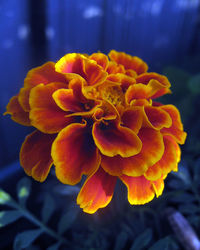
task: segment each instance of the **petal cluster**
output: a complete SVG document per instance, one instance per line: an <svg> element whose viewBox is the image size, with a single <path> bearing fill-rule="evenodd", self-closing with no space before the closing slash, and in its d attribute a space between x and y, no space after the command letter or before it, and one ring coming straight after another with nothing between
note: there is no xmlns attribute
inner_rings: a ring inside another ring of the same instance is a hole
<svg viewBox="0 0 200 250"><path fill-rule="evenodd" d="M129 203L134 205L144 204L161 195L164 188L164 180L171 171L177 171L181 153L179 144L184 144L186 137L178 109L172 105L164 105L155 101L155 99L170 92L170 83L165 76L152 72L147 72L148 68L147 64L140 58L112 50L108 55L101 53L95 53L91 55L73 53L67 54L57 62L48 62L41 66L30 70L25 78L24 85L20 90L18 94L10 99L5 114L10 114L13 120L23 125L35 127L35 131L26 137L20 152L20 162L26 174L41 182L46 179L52 165L54 165L57 178L64 184L74 185L80 182L83 175L88 176L78 195L77 202L86 213L94 213L100 208L107 206L112 198L117 178L127 187Z"/></svg>

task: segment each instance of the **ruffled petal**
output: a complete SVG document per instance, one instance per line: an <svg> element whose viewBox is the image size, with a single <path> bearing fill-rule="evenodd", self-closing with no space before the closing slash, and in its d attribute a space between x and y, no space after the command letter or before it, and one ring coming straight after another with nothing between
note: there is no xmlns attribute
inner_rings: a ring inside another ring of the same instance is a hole
<svg viewBox="0 0 200 250"><path fill-rule="evenodd" d="M126 186L128 191L128 200L131 205L142 205L149 202L154 198L156 192L157 198L162 192L164 187L164 183L162 179L158 181L154 182L152 182L148 180L143 176L137 177L133 177L125 176L126 175L119 177Z"/></svg>
<svg viewBox="0 0 200 250"><path fill-rule="evenodd" d="M123 65L117 64L117 63L113 61L109 61L107 69L108 74L114 74L121 73L125 74L126 71Z"/></svg>
<svg viewBox="0 0 200 250"><path fill-rule="evenodd" d="M169 89L171 85L166 76L162 75L152 72L148 73L146 73L139 75L136 79L137 83L141 83L147 85L148 85L150 81L154 81L154 87L158 88L157 89L156 93L153 94L151 98L157 98L163 95L172 92Z"/></svg>
<svg viewBox="0 0 200 250"><path fill-rule="evenodd" d="M80 54L74 53L70 54L68 54L63 57L56 63L55 67L57 72L64 73L66 78L66 79L70 80L77 77L82 77L86 81L88 85L94 85L99 84L105 80L107 75L107 73L103 70L101 66L100 66L93 60L91 60L84 56Z"/></svg>
<svg viewBox="0 0 200 250"><path fill-rule="evenodd" d="M162 94L171 93L171 91L156 80L152 79L146 84L142 83L138 83L133 85L129 87L125 95L125 96L127 103L130 103L132 100L137 99L143 99L156 98Z"/></svg>
<svg viewBox="0 0 200 250"><path fill-rule="evenodd" d="M84 108L83 104L77 100L74 96L73 91L72 89L59 89L52 94L53 98L56 103L61 109L65 111L78 112L85 111Z"/></svg>
<svg viewBox="0 0 200 250"><path fill-rule="evenodd" d="M57 89L62 88L63 88L63 84L61 83L51 83L47 85L41 84L40 84L35 87L31 90L30 97L30 105L31 109L30 114L31 124L35 127L41 131L45 133L56 133L58 132L65 127L70 123L73 122L73 118L65 117L67 113L58 107L55 102L52 96L52 95Z"/></svg>
<svg viewBox="0 0 200 250"><path fill-rule="evenodd" d="M11 115L11 119L16 122L22 125L27 126L31 126L29 117L29 113L24 111L20 104L18 100L18 96L13 96L10 100L6 108L6 113L5 111L4 115L9 114Z"/></svg>
<svg viewBox="0 0 200 250"><path fill-rule="evenodd" d="M126 158L122 158L121 156L110 157L102 156L102 162L101 164L105 171L112 175L119 176L123 174L134 177L143 175L150 166L151 166L160 160L164 152L164 147L163 138L160 132L150 128L142 128L138 134L138 136L142 142L142 147L141 151L137 155L130 157Z"/></svg>
<svg viewBox="0 0 200 250"><path fill-rule="evenodd" d="M142 125L143 120L144 112L142 107L139 107L135 106L137 107L132 107L125 110L123 113L121 118L123 126L130 128L132 130L137 134L139 131Z"/></svg>
<svg viewBox="0 0 200 250"><path fill-rule="evenodd" d="M120 85L123 91L124 94L126 91L129 87L130 86L136 83L136 80L135 79L124 74L118 73L116 74L110 74L107 78L107 80L112 82L119 83L120 83Z"/></svg>
<svg viewBox="0 0 200 250"><path fill-rule="evenodd" d="M160 131L164 134L173 136L176 141L181 144L184 144L187 134L183 130L183 125L181 121L180 114L178 110L175 106L171 105L164 105L159 107L165 111L168 112L172 120L172 126L168 128L164 128Z"/></svg>
<svg viewBox="0 0 200 250"><path fill-rule="evenodd" d="M148 67L146 63L138 57L134 56L134 57L127 54L123 52L118 52L114 50L111 50L109 54L108 54L111 60L117 62L118 64L122 64L125 68L126 69L131 69L135 71L138 75L143 73L147 71L148 69Z"/></svg>
<svg viewBox="0 0 200 250"><path fill-rule="evenodd" d="M48 62L39 67L34 68L28 72L28 73L24 81L24 87L33 87L39 84L43 83L44 85L48 84L52 82L62 82L66 84L67 84L67 82L65 78L62 74L55 72L55 63L53 62Z"/></svg>
<svg viewBox="0 0 200 250"><path fill-rule="evenodd" d="M122 156L123 157L129 157L136 154L140 152L142 145L140 140L134 132L128 128L123 127L113 122L95 122L93 126L93 128L92 132L95 143L103 155L110 156L110 157L114 156L118 154Z"/></svg>
<svg viewBox="0 0 200 250"><path fill-rule="evenodd" d="M37 130L27 136L23 144L22 145L20 153L20 163L27 175L31 176L36 180L42 182L46 179L51 167L53 163L53 161L51 157L51 146L56 136L54 135L50 135L41 133L41 132Z"/></svg>
<svg viewBox="0 0 200 250"><path fill-rule="evenodd" d="M100 208L106 207L108 205L112 198L115 186L116 181L116 177L111 176L108 174L100 167L94 174L87 179L80 191L77 198L77 202L83 210L84 212L92 214L94 213Z"/></svg>
<svg viewBox="0 0 200 250"><path fill-rule="evenodd" d="M89 55L89 59L91 59L97 62L97 64L101 66L104 70L106 70L108 66L108 58L105 54L101 53L93 53L90 57Z"/></svg>
<svg viewBox="0 0 200 250"><path fill-rule="evenodd" d="M151 127L152 128L161 130L163 127L169 128L172 124L172 120L169 114L165 111L158 107L147 106L145 107L144 108L145 114L143 122L143 126Z"/></svg>
<svg viewBox="0 0 200 250"><path fill-rule="evenodd" d="M176 142L168 136L165 136L163 137L165 150L164 153L162 157L157 163L152 166L150 166L145 174L145 176L148 180L152 180L153 181L158 179L172 171L177 171L177 166L179 159L179 153L177 152L177 148L178 146Z"/></svg>
<svg viewBox="0 0 200 250"><path fill-rule="evenodd" d="M53 157L57 177L62 183L66 184L75 185L80 181L83 174L88 175L92 174L99 166L100 162L100 156L98 150L95 145L92 138L91 131L87 127L86 123L82 124L75 123L68 126L61 131L58 135L52 146L52 159Z"/></svg>

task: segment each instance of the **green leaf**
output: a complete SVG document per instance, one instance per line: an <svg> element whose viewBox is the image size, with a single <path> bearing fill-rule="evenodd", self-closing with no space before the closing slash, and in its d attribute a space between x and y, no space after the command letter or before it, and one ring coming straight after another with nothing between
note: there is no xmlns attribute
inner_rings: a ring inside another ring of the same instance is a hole
<svg viewBox="0 0 200 250"><path fill-rule="evenodd" d="M200 94L200 74L198 74L190 78L189 83L188 81L188 86L191 92L196 95L199 94Z"/></svg>
<svg viewBox="0 0 200 250"><path fill-rule="evenodd" d="M23 178L18 182L17 187L17 193L19 201L22 206L25 206L26 202L27 199L30 193L31 189L31 181L26 177Z"/></svg>
<svg viewBox="0 0 200 250"><path fill-rule="evenodd" d="M61 217L58 223L58 233L61 234L62 234L71 227L76 219L76 218L78 214L79 210L72 207L70 210L63 215Z"/></svg>
<svg viewBox="0 0 200 250"><path fill-rule="evenodd" d="M27 247L31 245L43 232L44 231L40 229L37 229L33 230L28 230L18 234L15 238L14 242L14 246L13 249L15 250L19 250Z"/></svg>
<svg viewBox="0 0 200 250"><path fill-rule="evenodd" d="M146 250L147 245L148 245L152 238L152 229L149 228L147 229L135 239L133 244L132 245L130 249L133 250L138 250L143 249L145 248Z"/></svg>
<svg viewBox="0 0 200 250"><path fill-rule="evenodd" d="M21 217L22 217L22 215L19 211L15 210L11 211L1 211L0 214L0 228L5 226L13 222L14 222Z"/></svg>
<svg viewBox="0 0 200 250"><path fill-rule="evenodd" d="M47 250L58 250L61 244L61 242L59 242L53 245L48 247Z"/></svg>
<svg viewBox="0 0 200 250"><path fill-rule="evenodd" d="M42 219L43 222L46 223L47 223L53 213L55 209L55 203L52 197L48 194L46 194L44 201L44 202L41 215Z"/></svg>
<svg viewBox="0 0 200 250"><path fill-rule="evenodd" d="M128 236L126 232L122 231L118 236L116 241L115 244L114 250L119 250L124 249L126 243L128 239Z"/></svg>
<svg viewBox="0 0 200 250"><path fill-rule="evenodd" d="M14 207L16 207L16 203L15 202L8 193L1 189L0 190L0 205L8 205Z"/></svg>
<svg viewBox="0 0 200 250"><path fill-rule="evenodd" d="M148 249L150 250L170 250L169 246L170 244L170 237L168 236L164 238L163 238L156 242L153 246Z"/></svg>

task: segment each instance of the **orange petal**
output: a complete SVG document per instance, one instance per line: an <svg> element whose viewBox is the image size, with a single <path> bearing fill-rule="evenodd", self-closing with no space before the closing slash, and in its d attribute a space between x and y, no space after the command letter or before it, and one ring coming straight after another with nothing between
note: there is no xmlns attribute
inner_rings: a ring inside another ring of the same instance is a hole
<svg viewBox="0 0 200 250"><path fill-rule="evenodd" d="M75 123L68 126L61 131L58 135L52 146L52 159L53 157L57 177L62 183L66 184L75 185L80 181L83 174L89 175L93 173L99 166L100 162L100 156L98 150L95 145L93 141L91 133L86 124L81 124Z"/></svg>
<svg viewBox="0 0 200 250"><path fill-rule="evenodd" d="M52 96L52 95L57 89L62 88L64 84L62 83L51 83L47 85L41 84L40 84L35 87L31 90L30 97L30 105L31 109L30 113L30 117L32 125L41 131L45 133L56 133L58 132L67 125L73 121L72 118L70 118L64 117L68 114L57 106Z"/></svg>
<svg viewBox="0 0 200 250"><path fill-rule="evenodd" d="M136 80L133 78L124 74L118 73L116 74L110 74L107 78L107 80L112 81L110 82L120 83L120 85L124 93L125 93L129 86L130 86L136 83Z"/></svg>
<svg viewBox="0 0 200 250"><path fill-rule="evenodd" d="M101 164L105 171L112 175L120 176L120 175L124 174L126 175L135 177L136 176L140 176L144 174L148 168L160 160L164 152L164 147L163 138L160 132L150 128L142 128L138 134L138 136L142 142L142 148L140 152L136 155L131 157L125 158L119 157L121 156L109 157L103 156L102 158L102 162Z"/></svg>
<svg viewBox="0 0 200 250"><path fill-rule="evenodd" d="M122 124L126 127L130 128L132 130L137 134L139 131L141 127L143 119L144 113L143 109L144 108L140 107L135 106L137 107L132 107L125 110L121 118L122 120Z"/></svg>
<svg viewBox="0 0 200 250"><path fill-rule="evenodd" d="M109 175L100 167L94 174L87 179L80 191L77 198L77 205L78 203L82 209L83 207L83 211L90 214L94 213L100 208L106 207L108 205L112 198L116 181L116 177L111 176Z"/></svg>
<svg viewBox="0 0 200 250"><path fill-rule="evenodd" d="M140 152L141 148L141 142L140 140L134 132L128 128L123 127L118 124L117 126L114 122L110 121L111 122L96 122L94 123L92 132L95 143L101 152L103 154L107 156L114 156L118 154L122 156L123 157L129 157L136 154Z"/></svg>
<svg viewBox="0 0 200 250"><path fill-rule="evenodd" d="M62 74L55 72L55 63L53 62L48 62L42 65L42 66L34 68L28 72L28 73L24 81L24 87L33 87L37 85L42 83L46 85L47 84L53 82L62 82L67 84L67 82L65 78Z"/></svg>
<svg viewBox="0 0 200 250"><path fill-rule="evenodd" d="M86 81L88 85L94 85L99 84L105 80L107 75L107 73L103 70L101 66L97 65L97 63L93 60L91 60L84 56L80 54L74 53L70 54L68 54L63 57L56 63L55 67L57 72L64 73L66 78L70 80L77 77L82 77Z"/></svg>
<svg viewBox="0 0 200 250"><path fill-rule="evenodd" d="M108 74L114 74L121 73L125 74L126 71L125 70L123 65L120 65L113 61L109 61L109 63L107 69Z"/></svg>
<svg viewBox="0 0 200 250"><path fill-rule="evenodd" d="M85 111L84 108L83 104L76 99L73 94L73 90L71 89L59 89L52 94L53 98L56 103L62 110L67 111L78 112Z"/></svg>
<svg viewBox="0 0 200 250"><path fill-rule="evenodd" d="M22 125L27 126L31 126L29 118L29 113L24 111L20 104L18 100L18 96L13 96L10 100L6 108L6 113L5 111L4 115L9 114L11 115L11 119L16 122Z"/></svg>
<svg viewBox="0 0 200 250"><path fill-rule="evenodd" d="M29 112L30 110L29 100L30 92L32 88L33 87L23 87L22 89L21 87L19 94L18 99L21 106L24 110L24 111Z"/></svg>
<svg viewBox="0 0 200 250"><path fill-rule="evenodd" d="M172 92L169 89L171 85L167 78L167 77L164 76L153 72L149 72L151 73L146 73L139 75L136 79L137 83L141 83L147 85L148 85L150 81L153 81L154 83L154 88L156 87L157 89L156 94L155 92L153 96L152 94L152 98L157 98L163 95Z"/></svg>
<svg viewBox="0 0 200 250"><path fill-rule="evenodd" d="M77 100L79 100L79 101L84 103L85 101L85 103L89 100L84 95L83 90L84 92L84 81L81 81L81 79L77 78L73 79L69 82L69 88L73 90L73 93Z"/></svg>
<svg viewBox="0 0 200 250"><path fill-rule="evenodd" d="M118 52L114 50L111 50L109 54L108 54L111 59L111 60L123 65L125 69L131 69L135 71L138 75L143 73L147 71L148 69L148 67L146 63L138 57L134 56L134 57L127 54L123 52Z"/></svg>
<svg viewBox="0 0 200 250"><path fill-rule="evenodd" d="M136 78L137 77L137 73L133 70L130 69L126 70L125 74L128 76L133 77L131 78Z"/></svg>
<svg viewBox="0 0 200 250"><path fill-rule="evenodd" d="M180 114L178 110L175 106L171 105L164 105L160 108L167 112L170 116L172 120L172 126L168 128L164 128L160 131L164 134L173 136L178 143L183 144L184 144L187 135L183 130L183 125L181 121Z"/></svg>
<svg viewBox="0 0 200 250"><path fill-rule="evenodd" d="M120 178L124 184L125 184L128 190L128 200L131 205L142 205L149 202L154 198L156 192L157 198L162 192L164 187L164 183L162 179L156 182L152 182L148 180L143 176L137 177L131 177L123 175Z"/></svg>
<svg viewBox="0 0 200 250"><path fill-rule="evenodd" d="M125 96L127 103L130 103L132 100L137 99L146 99L158 97L158 93L160 97L160 94L163 89L165 89L164 92L161 93L167 93L171 91L165 87L156 80L152 79L146 85L142 83L138 83L131 86L128 89Z"/></svg>
<svg viewBox="0 0 200 250"><path fill-rule="evenodd" d="M146 173L145 172L145 177L149 180L156 180L160 178L162 176L166 175L170 172L175 170L176 171L177 170L177 166L179 159L179 155L177 152L177 148L178 146L176 142L168 136L165 136L163 137L165 150L163 155L161 159L155 164L153 166L149 167Z"/></svg>
<svg viewBox="0 0 200 250"><path fill-rule="evenodd" d="M158 74L159 73L149 72L151 73L146 73L139 75L136 79L137 83L141 83L146 85L150 82L149 81L153 79L156 80L165 87L169 88L171 85L166 76Z"/></svg>
<svg viewBox="0 0 200 250"><path fill-rule="evenodd" d="M53 135L43 134L37 130L27 136L23 144L22 145L20 153L20 163L27 175L31 176L36 180L42 182L46 179L51 167L53 163L53 161L51 157L51 147L52 143L55 138L55 135Z"/></svg>
<svg viewBox="0 0 200 250"><path fill-rule="evenodd" d="M97 64L101 66L104 70L106 70L108 66L108 58L105 54L101 53L93 53L90 57L89 55L89 59L91 59L97 62Z"/></svg>
<svg viewBox="0 0 200 250"><path fill-rule="evenodd" d="M152 128L161 130L163 127L169 128L172 124L172 120L169 114L165 111L158 107L146 106L145 108L144 106L145 113L144 117L143 126L151 127Z"/></svg>

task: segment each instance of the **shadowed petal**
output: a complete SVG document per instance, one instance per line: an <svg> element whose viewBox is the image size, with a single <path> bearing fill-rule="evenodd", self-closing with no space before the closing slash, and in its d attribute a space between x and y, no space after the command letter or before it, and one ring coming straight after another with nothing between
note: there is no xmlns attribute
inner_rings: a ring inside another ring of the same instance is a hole
<svg viewBox="0 0 200 250"><path fill-rule="evenodd" d="M142 107L132 107L130 108L125 110L121 118L124 126L129 128L135 132L137 134L139 131L141 127L143 119L144 113L144 112Z"/></svg>
<svg viewBox="0 0 200 250"><path fill-rule="evenodd" d="M69 123L73 122L73 118L65 117L67 113L58 107L55 102L52 96L52 95L57 89L62 88L63 88L63 84L61 83L52 83L47 85L41 84L35 87L31 90L30 97L30 105L31 109L30 114L31 124L41 131L45 133L55 133L59 132L62 128L66 127Z"/></svg>
<svg viewBox="0 0 200 250"><path fill-rule="evenodd" d="M125 69L130 69L134 70L137 74L141 74L147 71L148 67L146 63L138 57L134 56L134 57L123 52L118 52L114 50L111 50L109 54L108 54L111 59L111 60L123 65Z"/></svg>
<svg viewBox="0 0 200 250"><path fill-rule="evenodd" d="M116 177L111 176L108 174L100 167L94 174L87 179L79 193L77 199L77 205L78 203L82 209L83 207L83 211L91 214L94 213L100 208L106 207L108 205L112 198L116 181Z"/></svg>
<svg viewBox="0 0 200 250"><path fill-rule="evenodd" d="M178 146L176 142L168 136L165 136L163 137L165 150L163 155L161 159L155 164L153 166L149 167L146 173L145 172L145 176L148 180L152 180L153 181L158 179L172 171L177 171L177 166L179 159L179 155L177 151L177 148Z"/></svg>
<svg viewBox="0 0 200 250"><path fill-rule="evenodd" d="M57 72L55 72L55 63L53 62L48 62L39 67L33 68L33 69L29 71L24 81L24 87L33 87L39 84L43 83L44 85L48 84L52 82L62 82L66 84L67 84L67 82L64 76L61 74Z"/></svg>
<svg viewBox="0 0 200 250"><path fill-rule="evenodd" d="M168 112L172 120L172 126L168 128L164 128L160 131L164 134L173 136L178 143L183 144L184 144L187 135L183 130L183 125L181 121L180 114L178 110L175 106L171 105L164 105L159 107L165 111Z"/></svg>
<svg viewBox="0 0 200 250"><path fill-rule="evenodd" d="M41 133L41 132L37 130L27 136L23 144L22 145L20 153L20 163L27 175L31 176L36 180L42 182L46 179L51 167L53 163L53 161L51 157L51 147L52 143L56 136L54 135L50 135Z"/></svg>
<svg viewBox="0 0 200 250"><path fill-rule="evenodd" d="M32 88L33 87L23 87L22 89L21 87L19 94L18 99L21 106L24 110L24 111L29 112L30 110L29 100L30 92Z"/></svg>
<svg viewBox="0 0 200 250"><path fill-rule="evenodd" d="M68 54L63 57L56 63L55 67L57 72L64 73L66 78L70 80L77 77L82 77L86 81L88 85L94 85L99 84L104 81L107 75L107 73L103 70L101 66L100 66L93 60L91 60L84 56L80 54L74 53L70 54Z"/></svg>
<svg viewBox="0 0 200 250"><path fill-rule="evenodd" d="M52 158L53 158L56 171L56 176L62 183L66 184L75 185L80 181L83 174L89 175L93 173L99 166L100 162L100 156L98 150L95 145L92 138L91 131L88 129L86 124L81 124L76 123L69 125L60 132L57 137L52 146Z"/></svg>
<svg viewBox="0 0 200 250"><path fill-rule="evenodd" d="M156 192L157 198L162 192L164 187L164 183L162 179L158 181L154 182L152 182L148 180L143 176L137 177L133 177L125 176L126 175L119 177L126 186L128 190L128 200L130 204L135 205L142 205L149 202L154 198Z"/></svg>
<svg viewBox="0 0 200 250"><path fill-rule="evenodd" d="M67 111L77 112L86 111L84 110L83 109L83 104L74 97L73 90L71 89L59 89L52 94L53 98L56 103L62 110Z"/></svg>
<svg viewBox="0 0 200 250"><path fill-rule="evenodd" d="M148 168L160 160L164 152L164 147L163 138L160 132L150 128L142 128L138 134L138 136L142 142L142 148L140 152L136 155L131 157L125 158L119 157L121 156L110 157L102 156L102 162L101 164L105 171L112 175L120 176L120 175L124 174L130 176L140 176L144 174Z"/></svg>
<svg viewBox="0 0 200 250"><path fill-rule="evenodd" d="M7 103L6 112L5 111L4 115L9 114L11 115L11 119L16 122L22 125L27 126L31 126L29 118L29 113L24 111L20 104L18 100L18 96L13 96L10 100L8 104Z"/></svg>
<svg viewBox="0 0 200 250"><path fill-rule="evenodd" d="M172 124L172 120L169 114L165 111L158 107L146 106L145 108L144 106L145 114L143 124L143 126L151 127L152 128L161 130L163 127L169 128Z"/></svg>
<svg viewBox="0 0 200 250"><path fill-rule="evenodd" d="M123 127L118 124L118 125L113 122L95 122L93 126L93 128L92 132L95 143L101 152L103 154L109 156L114 156L118 154L122 156L123 157L129 157L136 154L140 152L142 146L140 140L134 132L128 128Z"/></svg>

